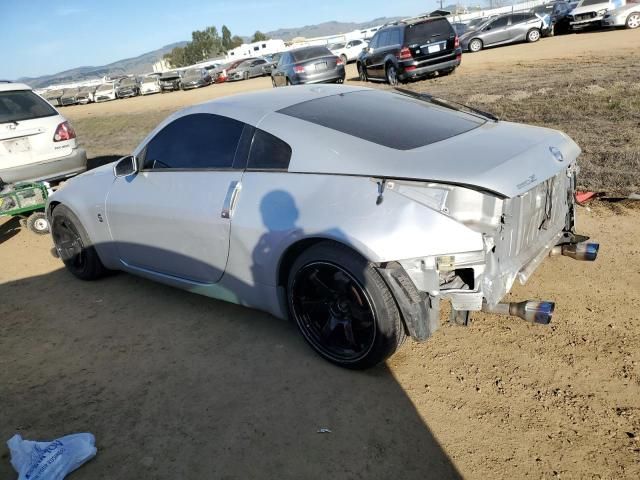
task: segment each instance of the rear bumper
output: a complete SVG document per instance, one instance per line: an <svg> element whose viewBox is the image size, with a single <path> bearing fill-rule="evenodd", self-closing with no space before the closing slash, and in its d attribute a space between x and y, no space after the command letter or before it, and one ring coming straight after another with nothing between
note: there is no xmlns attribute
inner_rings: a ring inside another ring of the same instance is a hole
<svg viewBox="0 0 640 480"><path fill-rule="evenodd" d="M292 81L293 84L306 84L329 83L340 81L344 81L345 77L345 72L344 65L335 69L311 75L305 74L298 74Z"/></svg>
<svg viewBox="0 0 640 480"><path fill-rule="evenodd" d="M461 55L459 54L452 60L447 61L407 70L407 67L411 68L411 65L405 65L403 72L398 75L398 78L402 81L420 77L435 72L454 68L460 65L461 61Z"/></svg>
<svg viewBox="0 0 640 480"><path fill-rule="evenodd" d="M69 155L52 159L42 162L4 169L0 169L0 177L4 183L9 184L24 181L54 181L74 176L85 171L87 162L85 149L75 147Z"/></svg>

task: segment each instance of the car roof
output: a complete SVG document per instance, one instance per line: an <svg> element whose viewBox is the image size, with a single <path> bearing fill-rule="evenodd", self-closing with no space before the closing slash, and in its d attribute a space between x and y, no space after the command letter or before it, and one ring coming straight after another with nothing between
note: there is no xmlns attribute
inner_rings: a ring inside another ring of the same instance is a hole
<svg viewBox="0 0 640 480"><path fill-rule="evenodd" d="M22 83L6 82L0 82L0 92L6 91L25 90L32 90L32 88L27 85Z"/></svg>

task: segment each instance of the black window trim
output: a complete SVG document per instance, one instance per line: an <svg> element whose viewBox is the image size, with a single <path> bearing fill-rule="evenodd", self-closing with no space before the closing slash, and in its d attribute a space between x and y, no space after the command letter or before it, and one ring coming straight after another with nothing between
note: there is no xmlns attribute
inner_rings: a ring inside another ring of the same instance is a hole
<svg viewBox="0 0 640 480"><path fill-rule="evenodd" d="M293 150L289 143L285 141L279 137L265 130L257 128L253 128L251 136L251 141L246 155L245 162L245 166L244 170L248 172L272 172L287 173L289 170L290 161L293 156ZM291 151L291 154L286 168L267 168L261 167L259 168L249 167L249 162L251 150L254 142L255 136L258 131L261 131L279 140L288 146Z"/></svg>

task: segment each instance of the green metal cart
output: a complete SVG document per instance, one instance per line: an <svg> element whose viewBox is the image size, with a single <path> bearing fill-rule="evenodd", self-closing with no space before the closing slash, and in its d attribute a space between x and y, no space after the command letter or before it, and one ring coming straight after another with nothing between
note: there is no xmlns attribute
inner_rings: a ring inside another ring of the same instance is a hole
<svg viewBox="0 0 640 480"><path fill-rule="evenodd" d="M45 213L45 206L49 193L49 185L46 183L19 183L14 185L6 187L0 193L0 217L4 216L19 217L21 225L27 228L33 232L41 235L49 233L49 223Z"/></svg>

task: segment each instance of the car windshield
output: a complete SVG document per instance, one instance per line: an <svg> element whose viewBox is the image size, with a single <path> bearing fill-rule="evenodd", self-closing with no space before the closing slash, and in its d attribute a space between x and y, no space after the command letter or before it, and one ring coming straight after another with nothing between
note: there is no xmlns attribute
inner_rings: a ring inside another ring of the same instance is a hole
<svg viewBox="0 0 640 480"><path fill-rule="evenodd" d="M345 43L336 43L328 46L328 47L330 50L334 50L341 49L345 47Z"/></svg>
<svg viewBox="0 0 640 480"><path fill-rule="evenodd" d="M143 84L150 84L158 82L156 77L146 77L148 78L144 78L142 81Z"/></svg>
<svg viewBox="0 0 640 480"><path fill-rule="evenodd" d="M303 62L312 59L320 57L332 55L332 53L325 47L310 47L307 48L291 52L295 62Z"/></svg>
<svg viewBox="0 0 640 480"><path fill-rule="evenodd" d="M196 78L201 76L201 71L198 69L191 69L186 71L184 76L187 78Z"/></svg>
<svg viewBox="0 0 640 480"><path fill-rule="evenodd" d="M111 84L103 84L98 87L97 91L108 91L113 89L113 85Z"/></svg>
<svg viewBox="0 0 640 480"><path fill-rule="evenodd" d="M533 13L540 14L544 14L549 13L553 11L554 5L552 4L546 4L548 5L543 5L536 7L532 10Z"/></svg>
<svg viewBox="0 0 640 480"><path fill-rule="evenodd" d="M163 80L172 80L179 79L180 77L177 73L173 72L169 73L167 73L162 75L161 78Z"/></svg>
<svg viewBox="0 0 640 480"><path fill-rule="evenodd" d="M429 40L436 38L448 38L453 32L449 21L444 18L439 18L433 20L415 24L408 25L405 31L405 40L408 45L417 44L422 44Z"/></svg>
<svg viewBox="0 0 640 480"><path fill-rule="evenodd" d="M0 92L0 124L4 123L17 122L29 119L33 119L57 115L56 110L48 103L30 90L18 90L16 91L10 91Z"/></svg>
<svg viewBox="0 0 640 480"><path fill-rule="evenodd" d="M136 83L134 78L126 78L122 80L121 79L120 85L122 86L126 86L133 85Z"/></svg>

